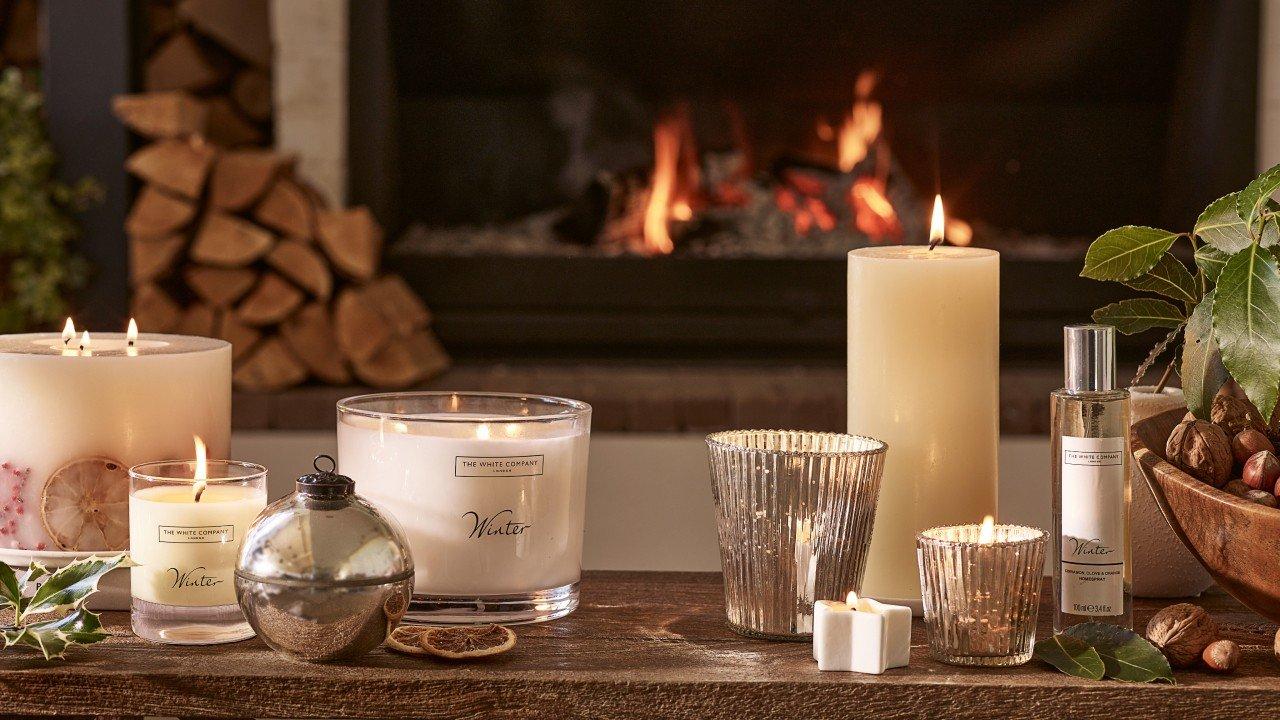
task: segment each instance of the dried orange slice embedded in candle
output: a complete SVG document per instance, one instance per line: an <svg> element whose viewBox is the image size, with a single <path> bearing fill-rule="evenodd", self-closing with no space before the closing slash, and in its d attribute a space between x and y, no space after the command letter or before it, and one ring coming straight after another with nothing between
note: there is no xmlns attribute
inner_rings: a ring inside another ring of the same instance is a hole
<svg viewBox="0 0 1280 720"><path fill-rule="evenodd" d="M129 545L128 508L129 484L127 470L121 463L107 458L88 458L70 462L52 474L44 487L41 512L43 524L59 549L74 551L123 550Z"/></svg>
<svg viewBox="0 0 1280 720"><path fill-rule="evenodd" d="M429 654L448 659L467 659L495 655L511 649L516 643L516 633L499 624L473 627L429 627L420 635L420 644Z"/></svg>
<svg viewBox="0 0 1280 720"><path fill-rule="evenodd" d="M410 626L397 626L387 639L386 644L389 649L406 654L415 655L424 655L428 653L420 643L421 636L428 628L421 626Z"/></svg>

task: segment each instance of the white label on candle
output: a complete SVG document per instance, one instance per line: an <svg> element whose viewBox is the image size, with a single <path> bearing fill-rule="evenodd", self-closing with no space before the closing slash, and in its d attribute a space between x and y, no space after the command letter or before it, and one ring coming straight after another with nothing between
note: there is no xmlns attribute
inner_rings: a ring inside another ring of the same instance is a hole
<svg viewBox="0 0 1280 720"><path fill-rule="evenodd" d="M223 543L235 541L235 525L200 526L193 527L185 526L174 526L160 525L158 529L158 543Z"/></svg>
<svg viewBox="0 0 1280 720"><path fill-rule="evenodd" d="M1125 441L1123 437L1102 438L1062 437L1062 537L1058 539L1062 569L1061 601L1063 610L1076 615L1093 616L1114 616L1123 613L1124 533L1124 461Z"/></svg>
<svg viewBox="0 0 1280 720"><path fill-rule="evenodd" d="M544 455L529 455L524 456L473 457L469 456L459 456L455 458L455 477L530 477L543 475L544 467Z"/></svg>

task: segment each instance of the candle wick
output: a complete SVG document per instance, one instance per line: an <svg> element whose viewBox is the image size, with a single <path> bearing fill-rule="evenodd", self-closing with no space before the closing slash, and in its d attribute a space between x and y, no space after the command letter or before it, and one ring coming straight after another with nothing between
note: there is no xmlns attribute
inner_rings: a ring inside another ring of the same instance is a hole
<svg viewBox="0 0 1280 720"><path fill-rule="evenodd" d="M197 481L194 486L194 502L200 502L203 493L208 484L203 481Z"/></svg>

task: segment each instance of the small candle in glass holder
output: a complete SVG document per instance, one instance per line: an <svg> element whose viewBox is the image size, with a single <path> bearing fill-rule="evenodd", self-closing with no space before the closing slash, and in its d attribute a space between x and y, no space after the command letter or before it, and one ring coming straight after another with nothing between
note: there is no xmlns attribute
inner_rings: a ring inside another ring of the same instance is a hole
<svg viewBox="0 0 1280 720"><path fill-rule="evenodd" d="M1043 574L1045 531L1035 528L1012 525L996 525L989 515L982 524L938 527L920 532L917 537L918 560L927 633L932 657L951 665L1013 667L1027 662L1032 656Z"/></svg>

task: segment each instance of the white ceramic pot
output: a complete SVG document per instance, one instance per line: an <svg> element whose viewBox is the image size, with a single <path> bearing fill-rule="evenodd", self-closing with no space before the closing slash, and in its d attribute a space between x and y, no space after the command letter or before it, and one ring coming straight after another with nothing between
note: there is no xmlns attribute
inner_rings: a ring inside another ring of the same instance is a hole
<svg viewBox="0 0 1280 720"><path fill-rule="evenodd" d="M1136 597L1157 598L1193 597L1200 594L1214 583L1211 577L1178 539L1163 515L1136 461L1131 461L1132 508L1131 545L1133 566L1133 593ZM1181 388L1167 388L1160 394L1154 394L1154 386L1138 386L1131 389L1132 407L1132 421L1136 422L1173 409L1185 409L1186 405Z"/></svg>
<svg viewBox="0 0 1280 720"><path fill-rule="evenodd" d="M118 568L113 570L100 580L98 592L91 596L86 604L88 608L95 611L114 610L129 610L131 604L129 568ZM33 559L51 570L55 570L77 560L95 555L104 556L115 554L110 552L29 551L7 548L0 548L0 561L20 572L25 570Z"/></svg>

